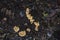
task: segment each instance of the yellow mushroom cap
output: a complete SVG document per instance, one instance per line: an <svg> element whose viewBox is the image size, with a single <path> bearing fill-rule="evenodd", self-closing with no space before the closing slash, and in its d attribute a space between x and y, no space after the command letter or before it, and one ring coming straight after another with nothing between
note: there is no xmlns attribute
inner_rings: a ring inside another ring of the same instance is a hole
<svg viewBox="0 0 60 40"><path fill-rule="evenodd" d="M31 25L35 20L33 19L31 19L30 21Z"/></svg>
<svg viewBox="0 0 60 40"><path fill-rule="evenodd" d="M21 31L17 34L20 34L18 35L22 37L26 36L26 31Z"/></svg>
<svg viewBox="0 0 60 40"><path fill-rule="evenodd" d="M29 10L30 11L28 7L26 10L26 14L29 14Z"/></svg>
<svg viewBox="0 0 60 40"><path fill-rule="evenodd" d="M40 25L39 22L34 22L35 26L39 26Z"/></svg>
<svg viewBox="0 0 60 40"><path fill-rule="evenodd" d="M31 16L31 14L26 14L27 18L30 18Z"/></svg>
<svg viewBox="0 0 60 40"><path fill-rule="evenodd" d="M14 26L13 29L16 33L17 32L19 31L19 27L18 26Z"/></svg>
<svg viewBox="0 0 60 40"><path fill-rule="evenodd" d="M33 16L28 17L29 20L32 20L33 18Z"/></svg>
<svg viewBox="0 0 60 40"><path fill-rule="evenodd" d="M37 30L38 32L38 28L40 24L38 23L40 22L34 22L36 32Z"/></svg>
<svg viewBox="0 0 60 40"><path fill-rule="evenodd" d="M38 31L38 27L35 27L35 31Z"/></svg>

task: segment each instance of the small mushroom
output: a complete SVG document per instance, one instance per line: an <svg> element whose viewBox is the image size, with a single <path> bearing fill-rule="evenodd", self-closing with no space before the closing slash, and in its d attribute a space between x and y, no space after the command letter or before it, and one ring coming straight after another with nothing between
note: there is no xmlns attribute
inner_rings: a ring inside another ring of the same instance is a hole
<svg viewBox="0 0 60 40"><path fill-rule="evenodd" d="M18 26L14 26L13 29L16 33L17 32L19 31L19 27Z"/></svg>
<svg viewBox="0 0 60 40"><path fill-rule="evenodd" d="M26 36L26 31L21 31L17 34L20 34L18 35L22 37Z"/></svg>

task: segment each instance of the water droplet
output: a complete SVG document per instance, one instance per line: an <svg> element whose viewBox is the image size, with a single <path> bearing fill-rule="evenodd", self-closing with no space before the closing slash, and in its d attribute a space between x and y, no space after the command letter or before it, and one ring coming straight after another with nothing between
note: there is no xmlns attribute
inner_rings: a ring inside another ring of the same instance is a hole
<svg viewBox="0 0 60 40"><path fill-rule="evenodd" d="M24 11L20 11L20 16L23 17L24 15Z"/></svg>

